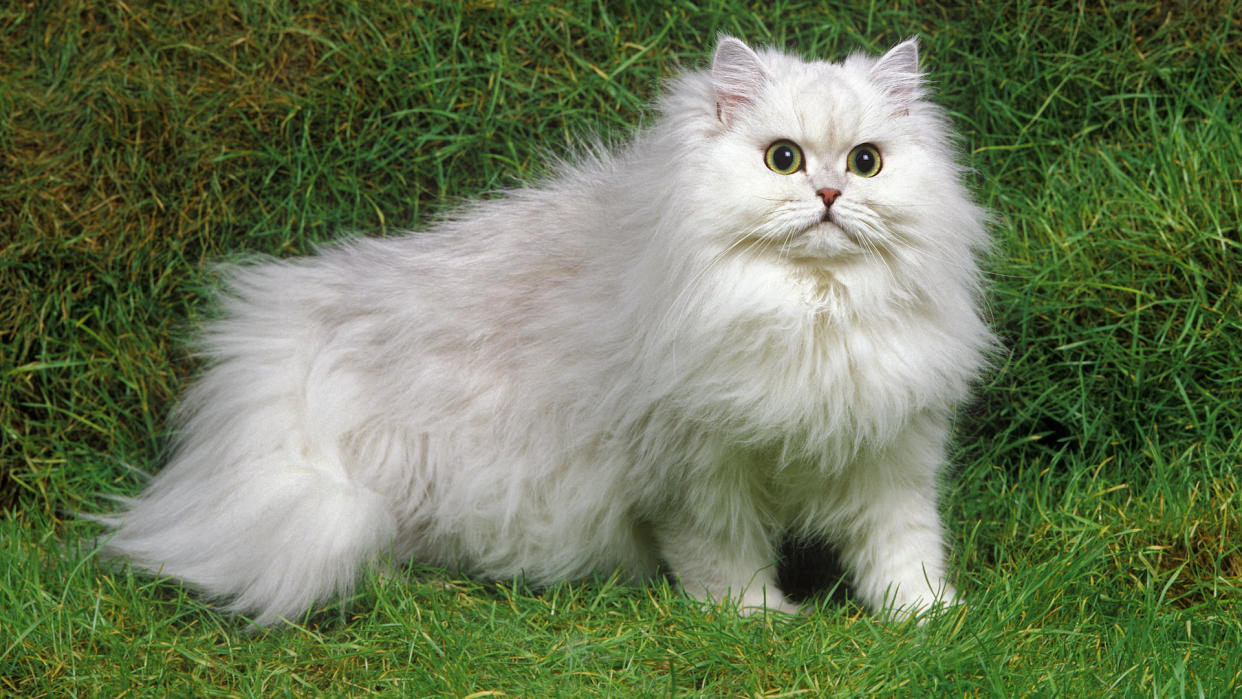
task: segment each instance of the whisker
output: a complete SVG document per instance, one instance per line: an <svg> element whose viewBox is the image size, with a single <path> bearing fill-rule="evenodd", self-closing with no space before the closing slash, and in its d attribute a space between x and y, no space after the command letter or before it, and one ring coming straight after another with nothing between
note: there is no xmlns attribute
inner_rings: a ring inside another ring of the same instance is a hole
<svg viewBox="0 0 1242 699"><path fill-rule="evenodd" d="M703 267L699 269L687 283L682 285L677 297L668 305L664 314L655 327L659 330L663 331L671 320L680 313L688 313L690 308L689 297L696 289L698 283L729 254L744 247L748 242L753 242L756 236L748 235L739 235L734 241L711 257ZM757 231L762 219L757 219L743 230L750 231ZM678 324L685 320L685 316L676 319ZM657 337L663 333L656 333ZM764 240L760 235L759 240Z"/></svg>

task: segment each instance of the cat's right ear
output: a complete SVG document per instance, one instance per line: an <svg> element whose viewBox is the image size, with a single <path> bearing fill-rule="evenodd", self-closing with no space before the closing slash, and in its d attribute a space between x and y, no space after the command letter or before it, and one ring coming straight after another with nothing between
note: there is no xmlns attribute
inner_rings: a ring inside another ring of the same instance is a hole
<svg viewBox="0 0 1242 699"><path fill-rule="evenodd" d="M711 76L716 95L716 110L718 119L727 126L738 109L754 103L757 99L766 78L763 67L757 54L743 42L731 36L722 36L718 42L711 70Z"/></svg>

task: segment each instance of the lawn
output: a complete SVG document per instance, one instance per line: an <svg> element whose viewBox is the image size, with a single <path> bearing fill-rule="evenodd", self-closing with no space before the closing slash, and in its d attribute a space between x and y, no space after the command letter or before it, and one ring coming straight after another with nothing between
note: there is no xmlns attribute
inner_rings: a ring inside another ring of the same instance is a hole
<svg viewBox="0 0 1242 699"><path fill-rule="evenodd" d="M1235 3L888 3L834 8L823 2L680 4L661 9L644 2L500 3L249 0L9 2L0 7L0 696L246 696L387 693L406 696L965 696L1233 695L1242 692L1242 12ZM132 494L159 463L168 408L197 367L180 343L207 307L212 262L260 253L295 256L348 232L410 229L461 201L541 176L549 153L563 153L593 132L615 141L650 118L646 106L677 66L703 66L719 32L820 57L881 51L911 34L921 37L924 67L958 128L971 186L995 217L989 312L1007 347L957 424L953 469L944 484L953 573L967 603L922 626L879 621L844 594L820 594L806 619L740 618L682 600L666 583L632 588L604 578L533 591L420 568L366 580L352 598L281 631L254 633L171 584L102 567L82 543L95 529L72 513L107 508L104 496Z"/></svg>

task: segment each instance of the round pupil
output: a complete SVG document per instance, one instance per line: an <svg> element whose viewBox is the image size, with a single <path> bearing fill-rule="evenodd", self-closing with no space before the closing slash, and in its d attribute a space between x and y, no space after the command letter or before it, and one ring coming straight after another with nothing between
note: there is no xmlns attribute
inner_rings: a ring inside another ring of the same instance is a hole
<svg viewBox="0 0 1242 699"><path fill-rule="evenodd" d="M864 149L856 153L855 158L855 166L859 172L868 173L873 169L875 161L873 153L869 150Z"/></svg>
<svg viewBox="0 0 1242 699"><path fill-rule="evenodd" d="M773 164L780 170L785 170L791 168L795 160L795 156L793 150L788 146L780 146L774 150L772 157Z"/></svg>

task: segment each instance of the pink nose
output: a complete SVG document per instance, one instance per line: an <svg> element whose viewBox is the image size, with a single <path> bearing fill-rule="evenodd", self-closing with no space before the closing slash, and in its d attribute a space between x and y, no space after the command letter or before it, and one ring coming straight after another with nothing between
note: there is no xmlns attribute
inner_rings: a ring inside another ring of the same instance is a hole
<svg viewBox="0 0 1242 699"><path fill-rule="evenodd" d="M827 188L817 190L816 194L821 198L826 207L830 207L841 194L840 190Z"/></svg>

